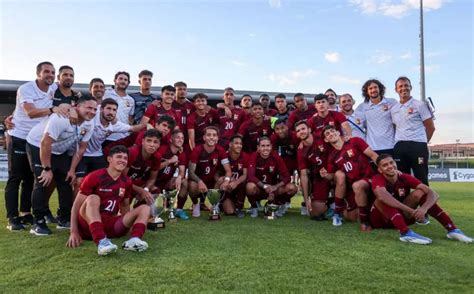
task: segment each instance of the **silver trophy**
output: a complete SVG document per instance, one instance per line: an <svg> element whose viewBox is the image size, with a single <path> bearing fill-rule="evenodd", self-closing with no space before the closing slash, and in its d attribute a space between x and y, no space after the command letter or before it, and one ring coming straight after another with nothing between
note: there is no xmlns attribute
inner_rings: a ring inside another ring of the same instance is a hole
<svg viewBox="0 0 474 294"><path fill-rule="evenodd" d="M220 202L223 197L225 192L217 189L209 189L206 195L209 201L212 206L211 213L209 217L209 220L215 221L216 220L220 220L221 218L220 214L219 207Z"/></svg>
<svg viewBox="0 0 474 294"><path fill-rule="evenodd" d="M164 199L161 194L154 194L153 197L154 197L154 201L150 206L151 212L151 216L147 224L147 228L154 231L159 229L161 228L165 228L165 223L161 216L165 209Z"/></svg>
<svg viewBox="0 0 474 294"><path fill-rule="evenodd" d="M166 211L169 211L168 220L168 221L172 222L176 222L177 220L176 215L175 217L176 212L175 207L175 202L176 198L179 193L179 191L175 189L175 190L168 191L164 190L162 194L164 199L166 203Z"/></svg>
<svg viewBox="0 0 474 294"><path fill-rule="evenodd" d="M278 205L271 203L267 203L264 209L265 213L265 214L264 218L268 220L273 220L276 218L275 213L279 208L279 205Z"/></svg>

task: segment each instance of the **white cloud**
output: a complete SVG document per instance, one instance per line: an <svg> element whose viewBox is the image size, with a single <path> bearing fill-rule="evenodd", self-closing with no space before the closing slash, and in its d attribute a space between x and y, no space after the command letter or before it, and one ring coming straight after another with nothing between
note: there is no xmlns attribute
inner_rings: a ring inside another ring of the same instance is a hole
<svg viewBox="0 0 474 294"><path fill-rule="evenodd" d="M353 78L342 75L332 75L330 78L332 82L341 84L360 85L361 83L362 82L358 79Z"/></svg>
<svg viewBox="0 0 474 294"><path fill-rule="evenodd" d="M413 55L411 52L407 52L401 55L400 56L399 58L404 60L409 59L410 59L414 56Z"/></svg>
<svg viewBox="0 0 474 294"><path fill-rule="evenodd" d="M249 33L249 35L248 36L252 38L256 37L256 34L254 33Z"/></svg>
<svg viewBox="0 0 474 294"><path fill-rule="evenodd" d="M413 10L419 10L419 0L388 0L384 1L366 0L349 0L349 3L357 8L357 10L364 14L374 14L378 13L386 16L399 19L405 16ZM440 9L444 3L449 0L424 0L423 5L425 10L427 11Z"/></svg>
<svg viewBox="0 0 474 294"><path fill-rule="evenodd" d="M236 60L230 60L230 63L238 67L246 67L247 65L246 63Z"/></svg>
<svg viewBox="0 0 474 294"><path fill-rule="evenodd" d="M341 57L339 52L328 52L324 54L324 57L328 62L335 63L339 62Z"/></svg>
<svg viewBox="0 0 474 294"><path fill-rule="evenodd" d="M441 56L442 56L446 53L439 51L432 51L434 52L429 52L424 55L428 58L429 58Z"/></svg>
<svg viewBox="0 0 474 294"><path fill-rule="evenodd" d="M386 64L391 62L393 58L392 54L389 52L381 50L376 50L374 54L370 57L368 63L381 64Z"/></svg>
<svg viewBox="0 0 474 294"><path fill-rule="evenodd" d="M295 84L301 80L315 75L317 74L317 71L316 71L312 69L306 69L308 70L298 71L296 70L286 74L272 74L268 75L268 79L273 82L276 82L280 85L286 86Z"/></svg>
<svg viewBox="0 0 474 294"><path fill-rule="evenodd" d="M281 8L282 4L282 0L269 0L268 2L271 8Z"/></svg>

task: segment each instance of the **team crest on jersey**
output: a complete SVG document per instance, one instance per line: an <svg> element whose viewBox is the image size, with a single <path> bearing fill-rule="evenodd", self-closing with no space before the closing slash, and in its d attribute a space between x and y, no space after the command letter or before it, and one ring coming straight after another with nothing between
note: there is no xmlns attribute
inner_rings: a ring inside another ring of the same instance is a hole
<svg viewBox="0 0 474 294"><path fill-rule="evenodd" d="M399 189L398 193L400 197L405 197L405 189L403 188L399 188Z"/></svg>
<svg viewBox="0 0 474 294"><path fill-rule="evenodd" d="M424 164L424 158L423 157L419 157L418 160L418 164L421 164L419 165Z"/></svg>
<svg viewBox="0 0 474 294"><path fill-rule="evenodd" d="M351 149L350 148L347 152L348 157L350 158L354 156L353 150Z"/></svg>
<svg viewBox="0 0 474 294"><path fill-rule="evenodd" d="M219 159L215 158L213 160L213 165L217 165L218 160Z"/></svg>
<svg viewBox="0 0 474 294"><path fill-rule="evenodd" d="M81 136L84 136L87 132L88 130L85 128L81 128L80 133Z"/></svg>
<svg viewBox="0 0 474 294"><path fill-rule="evenodd" d="M243 164L242 163L238 163L238 168L240 171L243 167Z"/></svg>
<svg viewBox="0 0 474 294"><path fill-rule="evenodd" d="M356 124L359 125L361 124L361 121L358 117L356 120Z"/></svg>
<svg viewBox="0 0 474 294"><path fill-rule="evenodd" d="M234 114L234 120L238 120L238 114Z"/></svg>
<svg viewBox="0 0 474 294"><path fill-rule="evenodd" d="M265 129L262 130L263 136L267 136L267 130Z"/></svg>
<svg viewBox="0 0 474 294"><path fill-rule="evenodd" d="M125 195L125 188L119 188L119 197L124 197Z"/></svg>
<svg viewBox="0 0 474 294"><path fill-rule="evenodd" d="M325 151L324 145L318 145L318 147L320 151L320 152L324 152L324 149Z"/></svg>
<svg viewBox="0 0 474 294"><path fill-rule="evenodd" d="M335 124L332 120L331 122L330 120L329 125L334 126Z"/></svg>
<svg viewBox="0 0 474 294"><path fill-rule="evenodd" d="M383 111L387 111L389 109L388 105L384 104L383 107Z"/></svg>
<svg viewBox="0 0 474 294"><path fill-rule="evenodd" d="M126 107L130 107L130 102L129 101L125 101L127 102L125 103Z"/></svg>
<svg viewBox="0 0 474 294"><path fill-rule="evenodd" d="M409 109L408 107L408 114L412 114L414 110L412 110L414 109L410 107Z"/></svg>
<svg viewBox="0 0 474 294"><path fill-rule="evenodd" d="M269 166L269 171L271 174L274 170L274 166Z"/></svg>

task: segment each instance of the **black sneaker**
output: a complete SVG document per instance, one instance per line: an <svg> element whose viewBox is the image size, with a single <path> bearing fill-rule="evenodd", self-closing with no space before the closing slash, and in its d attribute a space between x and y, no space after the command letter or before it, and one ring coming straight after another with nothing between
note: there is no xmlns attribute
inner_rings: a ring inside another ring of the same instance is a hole
<svg viewBox="0 0 474 294"><path fill-rule="evenodd" d="M70 228L70 222L68 221L64 221L58 220L57 224L56 229L63 230L69 230Z"/></svg>
<svg viewBox="0 0 474 294"><path fill-rule="evenodd" d="M52 211L48 211L48 212L45 216L45 220L47 224L54 224L58 223L58 221L56 217L54 217L52 213L50 212Z"/></svg>
<svg viewBox="0 0 474 294"><path fill-rule="evenodd" d="M245 216L245 212L241 209L236 209L236 213L235 211L237 217L240 218L244 218Z"/></svg>
<svg viewBox="0 0 474 294"><path fill-rule="evenodd" d="M25 215L20 217L20 220L23 225L33 225L34 223L34 219L32 215L33 214L27 214Z"/></svg>
<svg viewBox="0 0 474 294"><path fill-rule="evenodd" d="M19 217L13 217L15 218L10 218L8 222L7 229L13 232L18 232L24 230L25 228L22 224Z"/></svg>
<svg viewBox="0 0 474 294"><path fill-rule="evenodd" d="M44 236L51 235L52 233L52 232L48 227L44 220L40 220L42 221L37 221L32 227L30 230L30 234L33 234L37 236Z"/></svg>

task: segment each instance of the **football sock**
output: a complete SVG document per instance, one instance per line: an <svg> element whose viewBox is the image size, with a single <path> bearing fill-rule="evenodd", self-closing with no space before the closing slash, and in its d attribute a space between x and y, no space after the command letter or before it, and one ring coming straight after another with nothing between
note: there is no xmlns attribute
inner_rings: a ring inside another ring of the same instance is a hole
<svg viewBox="0 0 474 294"><path fill-rule="evenodd" d="M436 203L429 209L428 209L427 213L434 218L441 224L449 231L450 231L457 228L451 219L443 209L439 207L437 203ZM426 200L426 196L427 195L423 196L420 202L420 207Z"/></svg>
<svg viewBox="0 0 474 294"><path fill-rule="evenodd" d="M89 225L89 227L93 240L98 245L100 240L101 240L107 237L106 236L102 222L94 222Z"/></svg>
<svg viewBox="0 0 474 294"><path fill-rule="evenodd" d="M383 205L383 209L382 214L389 220L390 220L394 227L399 230L400 234L404 234L405 233L409 230L408 226L407 226L403 216L398 209L391 207L387 205Z"/></svg>
<svg viewBox="0 0 474 294"><path fill-rule="evenodd" d="M360 223L368 223L369 221L369 214L368 207L366 206L358 206L359 213L359 217Z"/></svg>
<svg viewBox="0 0 474 294"><path fill-rule="evenodd" d="M132 237L136 237L140 238L144 235L146 227L145 224L141 223L136 223L132 226L130 236Z"/></svg>
<svg viewBox="0 0 474 294"><path fill-rule="evenodd" d="M183 209L184 206L186 202L187 198L186 196L182 197L180 197L178 196L177 208L179 209Z"/></svg>
<svg viewBox="0 0 474 294"><path fill-rule="evenodd" d="M335 213L342 215L345 207L344 199L335 197Z"/></svg>

